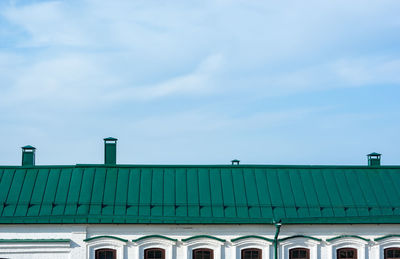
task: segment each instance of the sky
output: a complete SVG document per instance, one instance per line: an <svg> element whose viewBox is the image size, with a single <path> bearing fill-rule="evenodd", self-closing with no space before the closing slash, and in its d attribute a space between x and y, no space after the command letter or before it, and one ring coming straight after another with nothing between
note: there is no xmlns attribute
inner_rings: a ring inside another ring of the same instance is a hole
<svg viewBox="0 0 400 259"><path fill-rule="evenodd" d="M400 0L279 1L257 0L203 0L199 1L121 0L108 1L86 0L44 1L36 0L1 0L0 5L0 132L2 138L0 165L19 165L21 161L21 147L28 144L36 147L36 163L46 165L86 163L103 163L103 137L118 137L117 160L119 164L229 164L231 159L240 159L242 164L338 164L363 165L367 163L366 154L373 152L383 153L382 164L400 166Z"/></svg>

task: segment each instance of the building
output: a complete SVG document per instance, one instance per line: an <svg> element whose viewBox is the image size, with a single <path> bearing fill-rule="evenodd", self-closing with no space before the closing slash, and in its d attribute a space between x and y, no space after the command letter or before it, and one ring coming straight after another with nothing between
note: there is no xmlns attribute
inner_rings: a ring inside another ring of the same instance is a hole
<svg viewBox="0 0 400 259"><path fill-rule="evenodd" d="M68 166L35 166L35 148L31 146L23 147L22 166L0 166L0 258L21 259L69 258L74 259L187 259L337 259L400 259L400 166L381 166L379 153L368 154L368 166L296 166L274 165L244 165L235 160L229 165L116 165L116 138L105 138L105 164L97 165L80 164Z"/></svg>

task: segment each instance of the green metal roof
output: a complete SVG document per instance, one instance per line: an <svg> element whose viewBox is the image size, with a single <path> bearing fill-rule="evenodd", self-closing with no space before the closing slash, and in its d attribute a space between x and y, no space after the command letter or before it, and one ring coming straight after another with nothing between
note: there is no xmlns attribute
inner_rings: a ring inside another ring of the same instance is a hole
<svg viewBox="0 0 400 259"><path fill-rule="evenodd" d="M213 165L207 166L165 165L77 165L75 166L33 166L29 167L9 166L0 167L0 223L144 223L201 224L251 224L258 223L269 224L280 221L286 224L316 223L400 223L400 166L285 166L263 165Z"/></svg>

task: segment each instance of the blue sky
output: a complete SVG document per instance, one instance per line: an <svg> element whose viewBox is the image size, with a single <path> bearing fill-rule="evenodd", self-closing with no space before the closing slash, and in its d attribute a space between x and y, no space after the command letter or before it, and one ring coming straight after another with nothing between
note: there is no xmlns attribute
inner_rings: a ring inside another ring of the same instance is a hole
<svg viewBox="0 0 400 259"><path fill-rule="evenodd" d="M235 157L245 163L268 164L365 164L367 152L383 152L383 164L400 164L400 21L398 0L360 1L232 1L228 0L202 1L100 1L96 0L34 1L2 0L0 4L0 132L3 137L0 152L0 164L20 164L20 147L29 144L37 147L37 164L103 163L103 137L113 136L118 138L118 162L128 164L138 163L155 164L226 164Z"/></svg>

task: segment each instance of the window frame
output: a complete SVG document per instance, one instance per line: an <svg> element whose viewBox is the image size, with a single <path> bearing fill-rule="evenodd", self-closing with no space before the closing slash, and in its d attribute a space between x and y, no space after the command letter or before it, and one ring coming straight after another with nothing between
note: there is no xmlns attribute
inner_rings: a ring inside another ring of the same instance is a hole
<svg viewBox="0 0 400 259"><path fill-rule="evenodd" d="M124 259L126 255L126 252L127 240L117 239L114 238L116 237L106 236L100 236L93 239L86 241L86 246L87 254L86 258L92 259L96 259L96 255L95 251L101 249L112 249L116 250L116 259Z"/></svg>
<svg viewBox="0 0 400 259"><path fill-rule="evenodd" d="M340 259L339 254L340 252L344 250L348 250L353 251L355 255L355 259L358 259L358 249L350 247L342 247L344 248L337 249L336 252L336 259ZM346 259L348 259L347 257Z"/></svg>
<svg viewBox="0 0 400 259"><path fill-rule="evenodd" d="M201 248L207 248L213 250L213 254L214 258L219 259L223 257L225 250L225 240L219 240L211 238L207 236L202 236L197 238L196 238L185 241L184 240L182 244L185 248L183 254L183 258L192 259L193 255L193 250Z"/></svg>
<svg viewBox="0 0 400 259"><path fill-rule="evenodd" d="M256 248L261 250L262 252L262 259L269 259L271 256L271 252L272 240L269 240L264 237L260 236L243 236L239 239L235 240L231 240L234 251L232 255L232 258L240 258L241 254L241 251L244 249Z"/></svg>
<svg viewBox="0 0 400 259"><path fill-rule="evenodd" d="M298 248L305 248L309 249L310 254L309 252L310 259L317 259L321 258L322 251L321 248L321 240L314 239L309 237L310 236L295 236L291 237L287 237L285 240L279 242L279 249L278 253L280 253L284 259L289 259L289 252L291 249ZM332 259L336 257L334 256L333 255Z"/></svg>
<svg viewBox="0 0 400 259"><path fill-rule="evenodd" d="M198 259L195 257L195 253L200 251L204 251L211 252L211 254L210 259L214 259L214 250L209 248L196 248L198 249L193 249L192 252L192 259Z"/></svg>
<svg viewBox="0 0 400 259"><path fill-rule="evenodd" d="M294 250L299 250L306 251L306 259L310 259L310 250L309 248L301 247L297 247L289 249L289 259L293 259L292 256L292 252L296 251Z"/></svg>
<svg viewBox="0 0 400 259"><path fill-rule="evenodd" d="M337 250L344 248L352 248L357 250L357 258L361 259L366 258L368 258L368 254L370 242L368 240L362 239L352 236L344 236L335 239L331 241L328 241L328 243L331 247L330 252L331 250L331 257L329 258L337 258Z"/></svg>
<svg viewBox="0 0 400 259"><path fill-rule="evenodd" d="M155 235L153 236L149 235L151 236L144 236L147 238L138 239L140 240L133 240L134 244L139 248L135 251L136 258L144 258L145 254L145 250L153 248L163 249L165 251L164 258L167 259L172 259L176 258L176 250L177 240L167 239L163 237Z"/></svg>
<svg viewBox="0 0 400 259"><path fill-rule="evenodd" d="M106 248L98 248L100 249L96 249L95 252L95 259L99 259L99 253L102 252L113 252L113 259L116 259L117 257L117 251L116 249Z"/></svg>
<svg viewBox="0 0 400 259"><path fill-rule="evenodd" d="M153 248L148 248L144 250L144 259L148 259L147 256L148 256L147 253L149 251L156 250L160 250L161 252L161 259L165 259L165 249L157 247L151 247Z"/></svg>
<svg viewBox="0 0 400 259"><path fill-rule="evenodd" d="M387 247L389 248L385 248L384 251L384 259L393 259L388 257L387 256L387 251L390 250L395 250L400 251L400 247Z"/></svg>
<svg viewBox="0 0 400 259"><path fill-rule="evenodd" d="M241 259L245 259L244 257L244 253L250 251L257 251L259 253L258 258L258 259L262 259L262 250L258 248L247 248L245 249L241 249Z"/></svg>

